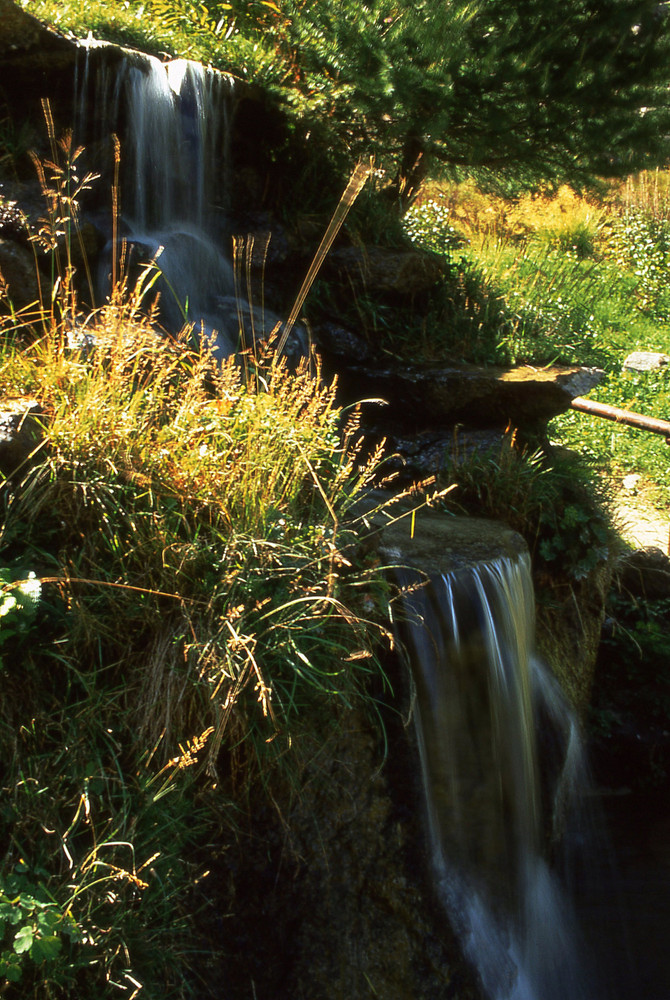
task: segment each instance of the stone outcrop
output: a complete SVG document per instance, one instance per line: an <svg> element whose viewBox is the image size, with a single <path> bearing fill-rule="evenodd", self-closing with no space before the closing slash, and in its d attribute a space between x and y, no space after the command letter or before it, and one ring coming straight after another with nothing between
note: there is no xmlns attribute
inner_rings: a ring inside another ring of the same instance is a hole
<svg viewBox="0 0 670 1000"><path fill-rule="evenodd" d="M538 652L549 666L580 716L584 718L589 705L596 667L606 603L610 588L613 570L611 561L601 561L582 580L566 580L554 587L550 580L544 591L540 591L542 599L538 605L536 636Z"/></svg>
<svg viewBox="0 0 670 1000"><path fill-rule="evenodd" d="M606 602L613 571L612 560L602 560L581 580L567 579L555 588L551 580L535 581L540 596L536 617L536 645L539 653L549 666L578 713L583 715L587 709L595 669ZM439 575L498 558L514 558L528 551L527 543L520 534L501 522L477 517L458 517L425 508L414 517L408 514L386 528L380 524L382 552L387 563L412 566L429 576Z"/></svg>
<svg viewBox="0 0 670 1000"><path fill-rule="evenodd" d="M73 76L78 47L75 40L50 29L11 0L0 0L0 97L11 110L15 124L20 122L23 116L35 116L39 120L42 99L47 98L52 101L55 109L64 103L62 125L72 124L68 120L73 98Z"/></svg>
<svg viewBox="0 0 670 1000"><path fill-rule="evenodd" d="M572 400L598 384L604 374L598 368L556 367L537 369L528 366L509 369L463 365L435 368L422 368L397 365L376 368L366 363L343 366L338 375L343 402L368 401L363 405L364 424L371 432L386 438L390 451L399 454L403 473L410 477L430 475L442 470L455 450L461 458L473 450L485 451L499 446L507 428L515 429L518 444L549 449L546 422L569 409Z"/></svg>
<svg viewBox="0 0 670 1000"><path fill-rule="evenodd" d="M72 47L71 40L49 28L11 0L0 0L0 22L2 29L0 36L0 55L5 66L13 66L24 65L39 56L46 58L52 53L64 54L70 52Z"/></svg>

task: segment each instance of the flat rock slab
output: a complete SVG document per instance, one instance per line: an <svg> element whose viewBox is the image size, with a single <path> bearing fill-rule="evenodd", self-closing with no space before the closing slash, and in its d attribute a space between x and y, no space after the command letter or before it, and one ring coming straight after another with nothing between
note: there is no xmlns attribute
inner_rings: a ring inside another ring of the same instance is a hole
<svg viewBox="0 0 670 1000"><path fill-rule="evenodd" d="M520 428L537 426L567 410L574 398L585 394L602 380L603 373L600 369L576 367L553 367L538 369L528 366L509 369L466 366L443 367L438 369L398 368L373 369L354 366L342 375L341 382L349 395L361 399L374 398L385 401L384 419L390 418L409 428L445 427L461 423L471 427L504 427L509 423Z"/></svg>
<svg viewBox="0 0 670 1000"><path fill-rule="evenodd" d="M425 508L413 514L409 512L398 520L381 528L381 554L390 565L410 567L430 576L445 574L471 566L491 562L499 558L516 559L528 551L523 537L502 523L486 519L455 516Z"/></svg>

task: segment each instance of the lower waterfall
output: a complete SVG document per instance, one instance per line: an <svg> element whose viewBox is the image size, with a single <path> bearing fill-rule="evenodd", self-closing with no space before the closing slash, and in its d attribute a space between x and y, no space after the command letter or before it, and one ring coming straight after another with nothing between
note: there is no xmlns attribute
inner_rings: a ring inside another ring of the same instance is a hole
<svg viewBox="0 0 670 1000"><path fill-rule="evenodd" d="M401 636L411 665L416 693L416 715L436 891L489 1000L590 1000L602 997L580 952L580 936L568 894L547 858L551 844L559 844L580 791L581 753L577 726L557 685L533 653L534 602L528 555L523 554L465 567L427 581L413 570L403 570L405 627ZM540 741L550 744L549 752L540 753Z"/></svg>

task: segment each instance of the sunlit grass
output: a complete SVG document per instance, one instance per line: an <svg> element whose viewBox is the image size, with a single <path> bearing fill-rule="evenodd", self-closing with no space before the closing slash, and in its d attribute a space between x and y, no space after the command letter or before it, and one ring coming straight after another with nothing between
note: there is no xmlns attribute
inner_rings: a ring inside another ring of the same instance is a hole
<svg viewBox="0 0 670 1000"><path fill-rule="evenodd" d="M424 210L434 203L439 209L423 211L423 244L446 253L457 272L458 312L451 323L441 322L439 334L442 353L481 363L577 364L601 367L606 374L602 384L590 393L591 398L662 419L670 419L670 385L667 368L647 373L623 372L623 363L630 352L641 350L670 354L670 240L667 174L659 172L634 178L601 198L580 196L563 187L556 195L529 195L510 201L481 192L474 184L428 186L423 203ZM663 438L571 411L551 424L554 437L592 459L595 465L614 474L636 472L644 477L662 507L670 497L667 448ZM454 299L453 278L447 294Z"/></svg>
<svg viewBox="0 0 670 1000"><path fill-rule="evenodd" d="M21 5L28 11L56 28L69 31L83 39L92 33L96 38L158 54L195 60L249 81L261 81L267 86L282 83L288 69L271 42L264 39L262 31L246 31L244 21L239 22L226 4L221 5L220 16L209 11L203 4L162 0L126 0L122 3L99 0L21 0Z"/></svg>
<svg viewBox="0 0 670 1000"><path fill-rule="evenodd" d="M11 846L0 874L0 892L14 893L17 921L32 919L31 898L45 899L49 921L20 960L7 942L10 975L21 975L22 997L43 996L45 989L81 989L80 995L113 996L119 982L131 989L170 980L160 995L181 996L179 984L191 975L191 916L182 904L201 868L184 862L196 836L206 843L220 769L247 787L300 759L303 718L329 704L323 732L337 724L338 706L372 705L365 689L370 676L384 680L374 656L374 593L384 603L375 567L359 561L352 507L374 472L347 447L356 422L343 423L331 388L306 366L292 376L273 356L218 368L205 348L200 354L155 333L148 318L115 298L86 327L94 346L70 348L62 326L0 356L0 387L14 394L27 392L41 400L45 434L30 467L4 486L0 533L4 593L11 595L14 580L40 580L38 615L16 612L0 630L4 692L0 737L4 759L3 788L13 804L1 824ZM196 784L184 780L182 759L198 764ZM18 883L11 872L21 857L26 869Z"/></svg>
<svg viewBox="0 0 670 1000"><path fill-rule="evenodd" d="M51 133L53 165L39 172L50 211L34 250L51 252L53 284L43 281L44 306L21 313L5 303L0 351L0 392L40 401L42 430L33 455L2 484L0 523L0 633L2 788L8 805L0 817L5 852L0 872L0 968L17 997L150 995L176 999L194 995L198 982L196 908L216 907L217 889L195 888L205 876L204 845L234 834L238 804L259 781L269 788L303 766L302 730L324 739L346 709L376 712L369 685L386 686L374 647L384 632L385 587L361 537L356 504L378 473L379 454L364 456L356 450L357 412L342 413L312 356L293 373L270 347L217 365L207 345L193 351L187 328L175 339L158 330L151 300L153 267L148 267L133 286L121 275L106 305L86 316L79 307L67 238L76 240L77 204L69 176L75 155L68 137L58 144ZM207 939L209 954L221 945Z"/></svg>

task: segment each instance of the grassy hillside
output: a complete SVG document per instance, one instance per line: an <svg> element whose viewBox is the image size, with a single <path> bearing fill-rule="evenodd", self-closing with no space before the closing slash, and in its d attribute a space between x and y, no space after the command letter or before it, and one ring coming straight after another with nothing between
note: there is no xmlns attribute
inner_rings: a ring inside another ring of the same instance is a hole
<svg viewBox="0 0 670 1000"><path fill-rule="evenodd" d="M450 278L436 294L434 320L424 339L424 354L488 363L577 364L603 368L607 376L589 398L662 419L670 419L670 364L649 372L623 371L624 360L633 350L670 354L670 204L667 174L658 173L632 178L624 185L587 199L565 188L554 195L534 194L509 201L484 194L473 184L429 185L404 221L412 240L444 256L450 264ZM665 438L572 411L552 423L553 438L573 448L610 475L639 474L662 509L667 509L670 493L670 469Z"/></svg>
<svg viewBox="0 0 670 1000"><path fill-rule="evenodd" d="M0 990L6 998L113 997L120 991L160 998L197 996L202 984L201 954L213 955L221 944L202 936L202 925L215 927L223 890L202 880L249 815L252 788L263 787L268 802L299 773L314 745L336 730L341 709L375 713L370 681L379 693L386 683L374 649L384 630L386 594L356 504L375 472L378 457L361 458L355 449L356 413L341 414L314 361L291 373L275 354L249 354L218 367L206 349L158 337L146 304L156 270L147 267L133 286L121 275L108 304L88 317L80 315L71 283L73 247L78 243L78 216L66 163L69 146L55 144L44 178L50 209L36 244L54 247L63 228L71 235L51 256L57 281L40 306L18 311L4 297L0 302L0 394L40 401L31 458L2 483L0 533L0 737L3 859L0 878Z"/></svg>

